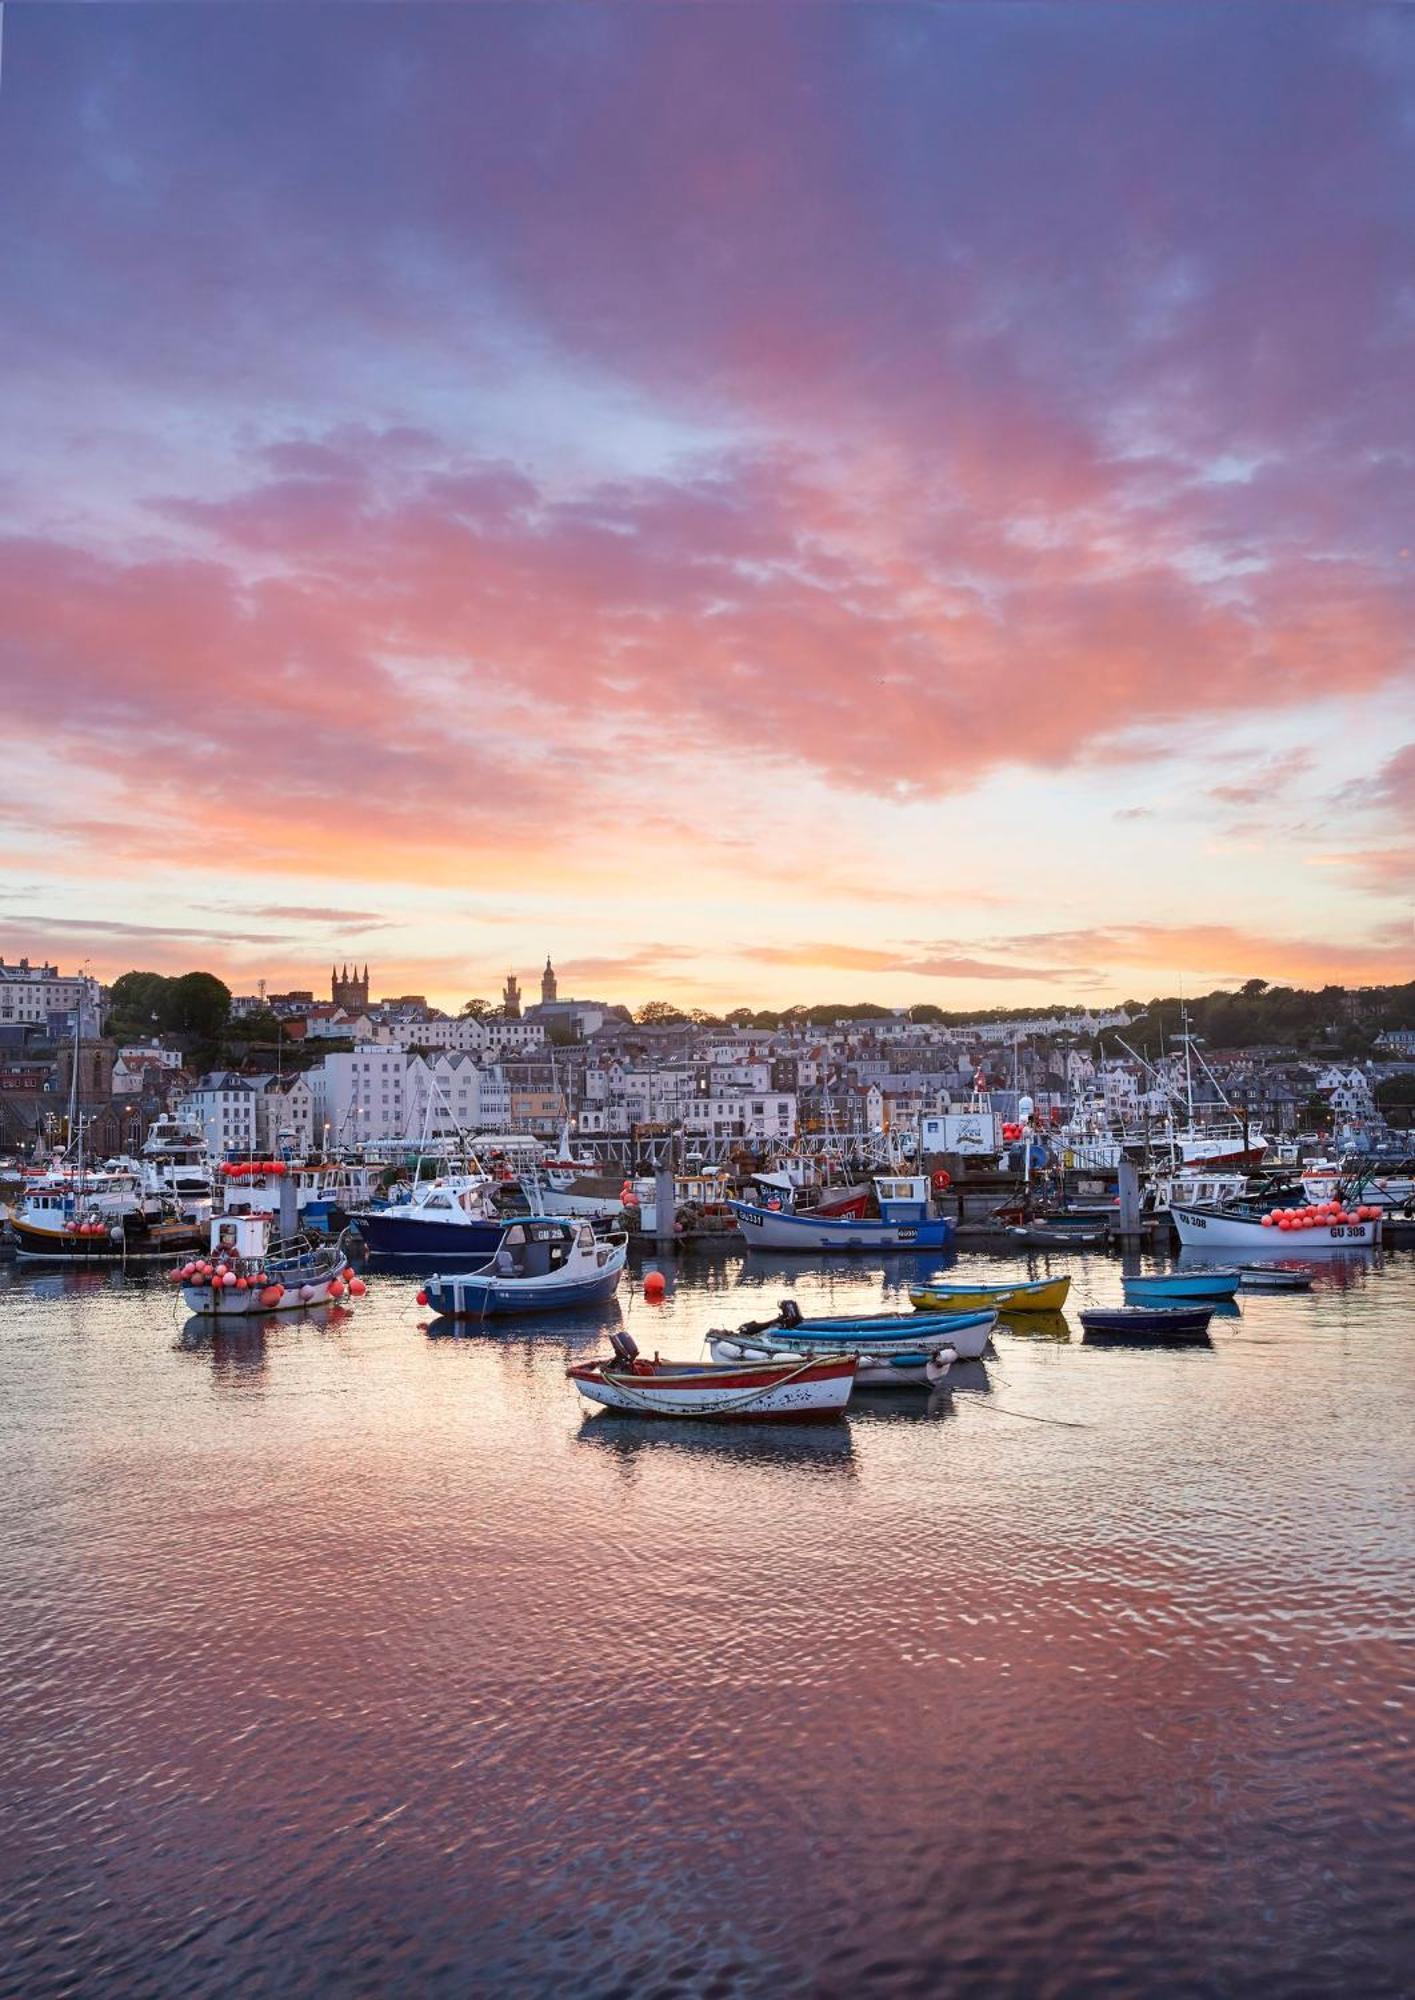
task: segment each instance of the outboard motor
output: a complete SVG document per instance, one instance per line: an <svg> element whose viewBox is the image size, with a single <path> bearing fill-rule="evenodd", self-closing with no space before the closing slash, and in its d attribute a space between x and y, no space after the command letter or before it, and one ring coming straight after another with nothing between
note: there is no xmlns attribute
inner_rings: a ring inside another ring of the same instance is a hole
<svg viewBox="0 0 1415 2000"><path fill-rule="evenodd" d="M793 1297L779 1301L779 1324L787 1329L801 1325L802 1315L799 1306Z"/></svg>
<svg viewBox="0 0 1415 2000"><path fill-rule="evenodd" d="M610 1333L610 1344L617 1358L627 1367L631 1367L640 1354L637 1344L630 1333L619 1331Z"/></svg>

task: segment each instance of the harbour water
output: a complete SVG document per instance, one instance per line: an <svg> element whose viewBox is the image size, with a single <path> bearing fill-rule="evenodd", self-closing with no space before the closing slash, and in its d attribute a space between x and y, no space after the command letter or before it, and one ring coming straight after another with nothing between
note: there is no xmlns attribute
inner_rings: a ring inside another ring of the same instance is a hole
<svg viewBox="0 0 1415 2000"><path fill-rule="evenodd" d="M686 1261L665 1304L650 1308L633 1285L598 1322L435 1338L408 1279L379 1279L356 1311L211 1335L155 1283L0 1271L3 1875L0 1992L174 1994L1312 1994L1409 1992L1412 1943L1409 1687L1415 1434L1415 1256L1329 1261L1310 1295L1246 1297L1203 1349L1098 1349L1082 1343L1077 1306L1120 1301L1118 1262L1082 1254L1066 1321L1017 1322L946 1391L863 1399L846 1425L792 1433L688 1431L583 1416L562 1369L622 1320L645 1348L692 1356L706 1328L758 1316L790 1288L810 1311L880 1299L880 1269ZM892 1262L888 1296L939 1266Z"/></svg>

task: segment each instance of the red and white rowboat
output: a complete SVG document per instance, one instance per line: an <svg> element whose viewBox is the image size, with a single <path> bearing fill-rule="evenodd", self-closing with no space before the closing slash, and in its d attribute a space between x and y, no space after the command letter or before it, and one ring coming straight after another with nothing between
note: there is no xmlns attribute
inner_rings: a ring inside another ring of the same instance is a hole
<svg viewBox="0 0 1415 2000"><path fill-rule="evenodd" d="M584 1399L607 1410L639 1416L737 1422L807 1422L836 1420L843 1414L854 1387L858 1358L853 1354L829 1358L791 1356L726 1365L650 1361L638 1356L627 1336L615 1335L616 1356L572 1367L566 1373Z"/></svg>

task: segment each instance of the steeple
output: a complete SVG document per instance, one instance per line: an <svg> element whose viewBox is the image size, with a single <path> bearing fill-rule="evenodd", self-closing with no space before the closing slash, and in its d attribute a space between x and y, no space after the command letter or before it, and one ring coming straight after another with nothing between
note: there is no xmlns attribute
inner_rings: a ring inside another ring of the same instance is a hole
<svg viewBox="0 0 1415 2000"><path fill-rule="evenodd" d="M549 953L548 954L541 982L541 992L542 1004L552 1004L557 999L557 981Z"/></svg>

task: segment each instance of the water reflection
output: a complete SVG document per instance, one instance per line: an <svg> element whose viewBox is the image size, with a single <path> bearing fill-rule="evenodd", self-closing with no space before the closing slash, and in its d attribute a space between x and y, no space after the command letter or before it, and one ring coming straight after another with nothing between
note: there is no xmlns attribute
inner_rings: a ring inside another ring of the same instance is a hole
<svg viewBox="0 0 1415 2000"><path fill-rule="evenodd" d="M854 1475L854 1446L848 1422L817 1424L717 1424L684 1420L650 1419L605 1412L585 1416L576 1435L576 1441L606 1454L631 1471L647 1456L664 1453L720 1462L725 1465L767 1467L787 1474Z"/></svg>
<svg viewBox="0 0 1415 2000"><path fill-rule="evenodd" d="M185 1356L209 1359L213 1383L222 1387L246 1391L263 1385L267 1375L270 1345L277 1337L301 1331L326 1333L339 1332L355 1318L351 1310L332 1301L293 1312L223 1317L213 1314L193 1315L184 1321L173 1344L174 1351Z"/></svg>
<svg viewBox="0 0 1415 2000"><path fill-rule="evenodd" d="M489 1341L498 1344L549 1337L571 1345L600 1340L607 1346L610 1332L623 1328L623 1315L616 1298L593 1307L567 1312L510 1315L503 1317L474 1318L434 1315L418 1320L422 1333L434 1340Z"/></svg>
<svg viewBox="0 0 1415 2000"><path fill-rule="evenodd" d="M1060 1343L1070 1342L1072 1335L1070 1325L1064 1313L1060 1310L1000 1316L994 1334L1005 1334L1013 1337Z"/></svg>
<svg viewBox="0 0 1415 2000"><path fill-rule="evenodd" d="M1403 1995L1409 1984L1409 1748L1399 1707L1411 1592L1406 1470L1415 1429L1415 1258L1325 1266L1313 1293L1243 1299L1244 1329L1215 1327L1217 1351L1086 1348L1019 1314L987 1363L962 1365L935 1391L859 1392L841 1425L736 1430L584 1415L563 1366L604 1339L600 1321L423 1337L409 1279L382 1280L335 1333L304 1316L179 1332L169 1290L112 1277L0 1279L0 1438L8 1504L0 1521L7 1836L0 1995L118 1992L197 2000L219 1993L633 1994L1068 1994ZM689 1359L709 1326L749 1319L790 1291L813 1313L879 1304L878 1268L777 1273L751 1297L733 1264L683 1261L663 1308L625 1286L620 1311L641 1347ZM1073 1256L1076 1305L1121 1303L1118 1259Z"/></svg>

